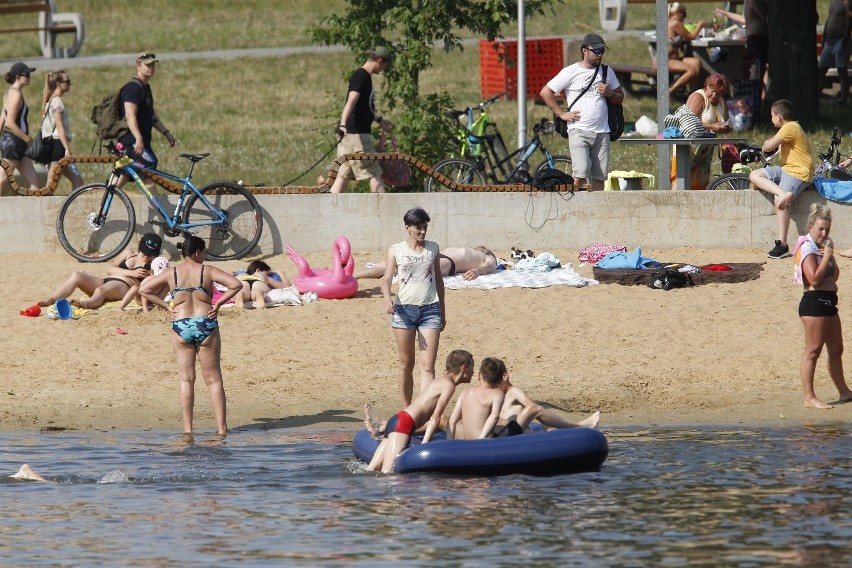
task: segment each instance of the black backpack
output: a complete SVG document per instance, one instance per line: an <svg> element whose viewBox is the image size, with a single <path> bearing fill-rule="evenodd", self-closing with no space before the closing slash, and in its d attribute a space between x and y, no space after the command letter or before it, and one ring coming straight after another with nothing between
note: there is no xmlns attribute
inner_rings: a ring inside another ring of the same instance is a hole
<svg viewBox="0 0 852 568"><path fill-rule="evenodd" d="M610 99L606 99L608 111L608 123L610 131L609 136L611 141L615 141L620 138L624 131L624 114L623 105L619 103L613 103ZM608 68L608 66L604 65L602 77L605 84Z"/></svg>
<svg viewBox="0 0 852 568"><path fill-rule="evenodd" d="M648 281L648 288L662 289L667 291L676 288L690 287L695 285L690 273L685 272L681 272L674 268L667 268L653 274Z"/></svg>
<svg viewBox="0 0 852 568"><path fill-rule="evenodd" d="M555 191L556 187L562 185L571 185L573 192L574 177L554 168L543 168L537 172L529 184L543 191Z"/></svg>

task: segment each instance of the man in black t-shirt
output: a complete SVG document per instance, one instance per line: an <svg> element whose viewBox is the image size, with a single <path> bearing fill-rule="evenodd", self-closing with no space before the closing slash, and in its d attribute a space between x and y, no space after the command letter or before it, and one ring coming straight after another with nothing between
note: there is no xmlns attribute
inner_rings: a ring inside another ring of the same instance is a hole
<svg viewBox="0 0 852 568"><path fill-rule="evenodd" d="M151 147L152 132L154 128L165 136L172 148L178 143L175 138L155 113L153 97L149 82L155 71L157 60L155 53L143 52L136 59L136 74L133 79L122 87L121 94L121 107L128 124L129 132L123 136L119 140L135 157L140 158L153 167L157 166L157 158Z"/></svg>
<svg viewBox="0 0 852 568"><path fill-rule="evenodd" d="M342 114L338 132L342 136L337 148L338 157L345 154L361 152L368 153L376 152L375 145L371 132L372 121L379 122L383 129L389 129L391 124L376 114L371 75L380 73L390 66L392 58L390 50L383 46L378 46L369 53L367 61L350 76L347 98ZM342 193L351 179L360 180L369 179L371 191L377 193L386 191L381 177L382 171L377 161L351 161L341 165L334 183L331 188L331 193Z"/></svg>

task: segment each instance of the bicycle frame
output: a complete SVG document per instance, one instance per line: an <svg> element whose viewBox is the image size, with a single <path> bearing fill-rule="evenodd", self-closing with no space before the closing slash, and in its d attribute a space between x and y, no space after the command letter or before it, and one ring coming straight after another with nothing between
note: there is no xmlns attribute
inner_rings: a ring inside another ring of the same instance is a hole
<svg viewBox="0 0 852 568"><path fill-rule="evenodd" d="M117 186L118 180L122 173L131 177L136 185L143 193L151 206L157 210L164 220L168 229L175 230L188 231L194 227L220 224L227 219L198 189L190 180L195 163L191 164L189 173L183 178L145 166L126 155L117 158L114 168L107 185L111 187ZM155 180L155 175L181 185L181 190L175 210L174 215L170 216L138 174L141 173L151 176L152 181L161 187L165 186ZM190 223L181 222L180 214L190 193L194 193L217 218L210 221ZM101 213L108 211L112 197L109 193L104 196L106 203L102 204Z"/></svg>
<svg viewBox="0 0 852 568"><path fill-rule="evenodd" d="M495 183L512 181L515 175L522 170L528 170L528 163L530 158L539 148L542 152L549 165L553 167L553 155L542 143L539 132L540 126L536 125L534 129L534 137L523 146L507 154L505 158L497 159L499 153L495 145L495 140L499 139L502 145L502 139L497 132L483 137L488 148L475 164L478 169L485 166L484 171L487 177ZM497 174L498 170L503 179L498 179ZM517 156L517 162L514 161Z"/></svg>

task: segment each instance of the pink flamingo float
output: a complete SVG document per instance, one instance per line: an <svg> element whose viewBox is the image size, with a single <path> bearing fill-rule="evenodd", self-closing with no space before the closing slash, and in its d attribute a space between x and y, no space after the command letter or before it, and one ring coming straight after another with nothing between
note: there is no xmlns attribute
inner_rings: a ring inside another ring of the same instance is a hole
<svg viewBox="0 0 852 568"><path fill-rule="evenodd" d="M287 250L289 256L298 269L298 274L293 280L293 284L300 293L315 292L318 297L326 299L340 299L352 297L358 292L358 281L353 277L354 269L354 259L351 254L351 245L346 237L341 236L336 239L332 248L333 260L332 269L312 269L307 261L288 245Z"/></svg>

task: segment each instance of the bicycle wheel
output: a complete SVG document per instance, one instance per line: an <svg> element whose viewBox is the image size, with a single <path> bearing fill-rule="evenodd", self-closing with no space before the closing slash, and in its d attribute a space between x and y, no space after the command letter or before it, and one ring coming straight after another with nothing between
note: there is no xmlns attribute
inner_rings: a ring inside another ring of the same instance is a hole
<svg viewBox="0 0 852 568"><path fill-rule="evenodd" d="M572 177L572 163L570 157L559 155L554 155L553 157L554 168ZM547 160L543 160L534 170L533 175L546 168L550 167Z"/></svg>
<svg viewBox="0 0 852 568"><path fill-rule="evenodd" d="M436 172L445 176L450 180L461 184L484 185L485 179L481 170L476 168L476 165L472 162L464 159L456 158L449 158L441 161L433 168ZM440 192L449 190L450 189L432 177L428 175L425 185L425 192Z"/></svg>
<svg viewBox="0 0 852 568"><path fill-rule="evenodd" d="M65 250L76 259L83 262L102 262L113 258L127 247L135 230L135 212L131 201L124 191L116 187L109 188L103 183L94 183L77 188L66 198L57 217L56 228L60 242Z"/></svg>
<svg viewBox="0 0 852 568"><path fill-rule="evenodd" d="M206 243L206 255L213 260L230 260L242 258L253 250L260 238L263 225L261 209L255 197L243 187L235 183L226 181L216 181L203 186L199 190L204 199L200 198L198 194L193 194L186 203L183 213L181 230L203 238ZM225 215L225 220L221 222L219 217L215 212Z"/></svg>
<svg viewBox="0 0 852 568"><path fill-rule="evenodd" d="M728 173L716 177L707 185L707 190L744 190L749 189L750 183L748 174L738 173Z"/></svg>

